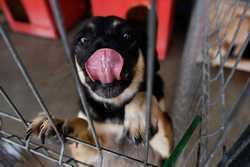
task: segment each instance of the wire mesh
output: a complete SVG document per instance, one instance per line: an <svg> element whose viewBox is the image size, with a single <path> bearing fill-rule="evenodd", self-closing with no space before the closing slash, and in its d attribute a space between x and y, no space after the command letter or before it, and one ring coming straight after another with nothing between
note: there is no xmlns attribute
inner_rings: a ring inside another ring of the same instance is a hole
<svg viewBox="0 0 250 167"><path fill-rule="evenodd" d="M243 69L249 72L250 64L249 58L242 56L247 54L247 48L249 44L249 1L227 0L205 0L196 2L199 9L194 9L193 18L199 18L202 20L191 22L189 35L186 43L189 42L188 48L184 53L186 57L184 61L188 61L188 58L195 62L194 64L199 67L191 72L192 67L188 66L182 66L182 70L185 76L181 76L179 82L184 84L177 91L179 98L193 97L196 95L191 95L183 94L183 87L186 86L186 92L194 86L184 85L185 81L200 70L202 75L190 82L199 82L202 77L200 95L201 101L189 100L195 104L203 106L194 112L202 116L202 123L200 127L200 134L195 138L191 148L186 151L187 152L181 160L180 166L191 166L192 160L197 159L196 166L216 166L225 153L228 146L228 139L233 138L231 135L233 130L235 139L242 132L235 127L240 115L247 111L243 106L247 104L247 99L249 102L249 75L246 75L245 79L241 81L241 88L234 97L229 96L230 90L235 82L235 77L242 75L243 72L237 71L241 69L242 62L248 61L247 69ZM182 113L181 116L194 111L193 107L187 109L183 109L184 105L180 106L180 101L176 101L175 108ZM240 123L243 129L250 123L245 120ZM194 35L199 29L202 34L201 37ZM196 50L199 55L194 55L190 50ZM195 41L202 45L194 47ZM195 59L196 56L201 56L202 60ZM232 62L229 67L228 62ZM192 122L189 118L187 122ZM191 31L196 28L195 32ZM183 63L188 65L188 62ZM194 94L199 94L199 91Z"/></svg>

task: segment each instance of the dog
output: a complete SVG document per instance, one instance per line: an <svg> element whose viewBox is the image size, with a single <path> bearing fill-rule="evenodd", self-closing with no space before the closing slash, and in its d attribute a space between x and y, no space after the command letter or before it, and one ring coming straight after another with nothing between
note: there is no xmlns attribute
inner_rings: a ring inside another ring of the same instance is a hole
<svg viewBox="0 0 250 167"><path fill-rule="evenodd" d="M129 154L134 157L140 156L143 161L143 142L145 138L145 119L146 97L145 93L146 89L146 84L145 80L147 71L146 60L147 41L146 32L132 22L115 16L109 16L107 17L93 17L85 21L82 28L74 39L72 47L72 54L76 70L84 92L85 93L90 115L93 120L97 135L102 146L108 148L116 150L124 154ZM164 106L163 81L157 73L159 69L159 62L155 60L154 69L154 85L153 90L150 138L150 160L159 166L162 160L169 157L173 146L173 134L171 121L166 112ZM53 118L57 128L63 136L71 136L95 145L86 116L80 112L76 118L68 119L63 119ZM56 135L47 118L44 114L39 114L32 122L31 126L27 132L26 139L32 136L40 137L43 140L49 140ZM97 166L98 159L99 155L97 151L79 143L77 147L72 143L68 145L72 155L75 159L88 163L92 166ZM104 154L103 166L136 166L140 165L132 162L125 162L112 157Z"/></svg>

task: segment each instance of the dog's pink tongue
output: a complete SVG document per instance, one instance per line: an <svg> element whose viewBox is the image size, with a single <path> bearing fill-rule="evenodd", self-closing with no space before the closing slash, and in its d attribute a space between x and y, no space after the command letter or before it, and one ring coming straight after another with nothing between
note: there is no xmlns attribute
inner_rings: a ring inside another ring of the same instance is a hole
<svg viewBox="0 0 250 167"><path fill-rule="evenodd" d="M124 61L121 55L116 51L112 49L108 48L104 48L98 50L92 54L85 64L85 68L90 78L94 81L98 80L99 81L102 83L106 84L108 83L112 83L115 79L120 80L121 77L120 76Z"/></svg>

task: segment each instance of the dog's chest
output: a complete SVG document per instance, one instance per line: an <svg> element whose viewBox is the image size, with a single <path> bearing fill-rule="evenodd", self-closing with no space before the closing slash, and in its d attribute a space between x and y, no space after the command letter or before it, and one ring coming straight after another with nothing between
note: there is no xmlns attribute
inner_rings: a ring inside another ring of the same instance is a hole
<svg viewBox="0 0 250 167"><path fill-rule="evenodd" d="M110 105L111 104L97 102L91 99L88 99L89 109L90 115L93 120L99 122L107 122L118 123L122 123L124 119L124 113L125 105L122 105L118 107Z"/></svg>

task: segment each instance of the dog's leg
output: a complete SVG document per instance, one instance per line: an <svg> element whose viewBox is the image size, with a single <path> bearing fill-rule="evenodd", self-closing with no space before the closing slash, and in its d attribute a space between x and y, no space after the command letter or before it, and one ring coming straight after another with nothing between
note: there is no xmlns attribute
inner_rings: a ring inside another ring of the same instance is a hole
<svg viewBox="0 0 250 167"><path fill-rule="evenodd" d="M173 139L172 128L170 120L166 115L166 113L162 112L155 97L153 97L152 104L151 127L153 130L151 131L157 131L154 135L150 140L150 144L152 148L156 151L164 158L165 158L169 157L172 147L173 143ZM125 106L125 116L124 125L128 132L129 137L131 138L133 142L137 144L139 143L144 139L145 135L145 124L146 126L145 120L146 98L145 93L143 92L139 92L130 103Z"/></svg>
<svg viewBox="0 0 250 167"><path fill-rule="evenodd" d="M94 141L88 127L88 123L85 119L79 118L74 118L67 120L53 118L55 125L62 136L62 137L69 136L82 140L91 144L94 144ZM45 114L39 114L32 122L32 123L29 129L27 130L26 135L26 139L30 137L31 135L40 138L43 144L46 140L56 143L54 142L58 143L58 139L55 132L49 122ZM91 165L97 161L98 157L98 152L95 150L83 144L69 143L69 147L72 154L75 159L80 160L87 163ZM99 139L102 139L102 137L98 135Z"/></svg>

